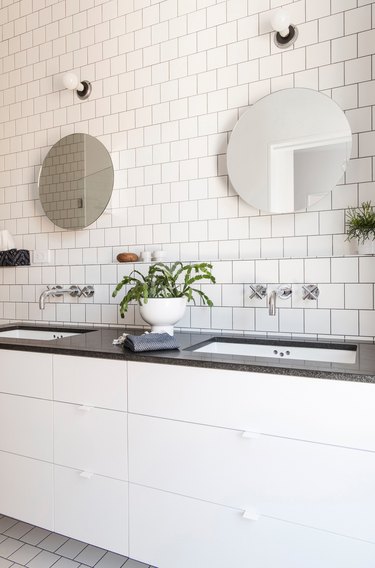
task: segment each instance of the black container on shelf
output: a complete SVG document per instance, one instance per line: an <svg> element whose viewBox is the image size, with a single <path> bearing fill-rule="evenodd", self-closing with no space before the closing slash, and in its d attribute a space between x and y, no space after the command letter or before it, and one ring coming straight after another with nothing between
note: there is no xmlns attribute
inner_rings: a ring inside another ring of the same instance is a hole
<svg viewBox="0 0 375 568"><path fill-rule="evenodd" d="M0 266L25 266L30 265L30 251L23 249L11 249L4 251L0 251Z"/></svg>

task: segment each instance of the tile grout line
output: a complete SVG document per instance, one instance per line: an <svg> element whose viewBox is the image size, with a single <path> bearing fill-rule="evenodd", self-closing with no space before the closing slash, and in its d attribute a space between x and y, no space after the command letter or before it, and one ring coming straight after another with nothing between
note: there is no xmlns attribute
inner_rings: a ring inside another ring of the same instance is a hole
<svg viewBox="0 0 375 568"><path fill-rule="evenodd" d="M37 544L31 544L22 540L21 539L35 529L40 527L32 526L28 531L18 538L3 534L12 528L18 523L23 521L14 520L16 521L10 526L6 528L5 532L0 532L0 535L5 537L4 543L7 539L11 539L20 543L20 547L9 555L11 556L25 545L30 546L38 550L36 555L24 565L27 568L29 563L36 559L43 551L58 556L58 558L47 568L52 568L57 562L63 558L72 561L85 568L95 568L106 555L108 553L113 553L106 549L101 549L104 553L92 566L76 560L80 554L90 546L94 546L96 548L101 548L86 543L83 549L78 552L73 558L63 555L57 551L64 546L70 540L77 540L66 537L67 540L63 543L54 551L41 548L40 544L45 540L52 535L65 536L50 531L48 535L44 536ZM11 563L8 568L11 568L15 565L21 565L16 562L14 562L7 557L0 555L0 558ZM122 568L131 558L123 556L125 560L118 568ZM145 568L154 568L151 566L145 566ZM2 515L0 519L8 517Z"/></svg>
<svg viewBox="0 0 375 568"><path fill-rule="evenodd" d="M15 552L16 552L22 548L22 546L26 545L31 546L38 549L40 551L28 562L30 562L36 558L42 552L48 552L56 555L60 558L56 560L49 568L54 565L59 559L63 558L76 562L75 560L83 550L84 550L90 545L86 544L85 546L73 559L67 556L65 556L56 552L65 544L70 540L67 536L67 540L62 544L54 551L49 550L42 548L38 545L42 542L52 534L59 534L51 532L50 535L48 535L41 539L37 545L32 545L28 543L23 541L19 538L15 538L4 534L5 533L0 533L2 535L6 537L6 539L11 539L19 542L22 545ZM83 563L78 561L77 564L80 564L88 568L92 568L102 559L99 559L97 563L92 566ZM0 558L9 561L9 557L5 557L0 554ZM101 549L104 550L103 558L107 552L111 552L105 549ZM24 535L22 536L24 536L34 528L38 528L39 527L34 527ZM10 556L15 553L14 552L13 551L10 555ZM6 543L6 540L2 541ZM76 539L71 539L74 540ZM28 564L27 562L26 565Z"/></svg>

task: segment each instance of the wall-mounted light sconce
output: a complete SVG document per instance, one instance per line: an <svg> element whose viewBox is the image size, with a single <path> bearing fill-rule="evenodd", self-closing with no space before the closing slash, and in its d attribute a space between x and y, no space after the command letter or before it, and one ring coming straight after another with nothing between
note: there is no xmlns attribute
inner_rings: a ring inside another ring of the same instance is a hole
<svg viewBox="0 0 375 568"><path fill-rule="evenodd" d="M63 75L62 80L64 87L70 90L75 90L78 98L82 100L86 100L90 95L92 91L92 86L90 82L86 80L80 81L74 73L70 72Z"/></svg>
<svg viewBox="0 0 375 568"><path fill-rule="evenodd" d="M298 30L296 26L291 23L289 12L282 8L277 10L272 14L271 19L271 25L274 31L275 31L274 38L275 45L280 48L287 48L291 46L296 40L298 36Z"/></svg>

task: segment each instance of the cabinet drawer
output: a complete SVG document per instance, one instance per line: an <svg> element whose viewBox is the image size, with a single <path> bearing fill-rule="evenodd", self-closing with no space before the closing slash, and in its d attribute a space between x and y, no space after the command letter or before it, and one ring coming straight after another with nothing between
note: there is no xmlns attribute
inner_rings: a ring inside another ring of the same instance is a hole
<svg viewBox="0 0 375 568"><path fill-rule="evenodd" d="M53 521L53 465L51 464L15 455L0 451L0 513L50 530L54 530Z"/></svg>
<svg viewBox="0 0 375 568"><path fill-rule="evenodd" d="M0 394L0 450L6 451L47 461L53 461L53 405L52 401L43 400L5 394Z"/></svg>
<svg viewBox="0 0 375 568"><path fill-rule="evenodd" d="M0 349L1 370L0 377L0 392L29 396L48 399L52 399L52 356L47 354L33 353L18 351Z"/></svg>
<svg viewBox="0 0 375 568"><path fill-rule="evenodd" d="M55 531L62 534L124 555L128 555L128 483L95 475L90 478L82 477L82 472L76 470L55 466Z"/></svg>
<svg viewBox="0 0 375 568"><path fill-rule="evenodd" d="M324 445L265 435L257 437L243 437L243 432L129 414L129 481L136 483L240 509L255 509L260 515L277 518L356 538L367 540L375 543L375 526L372 519L375 508L375 453ZM247 431L246 436L253 435Z"/></svg>
<svg viewBox="0 0 375 568"><path fill-rule="evenodd" d="M241 511L135 485L130 484L130 501L129 505L130 519L130 557L163 568L228 568L229 566L259 568L334 568L352 568L356 566L363 568L374 568L375 545L361 541L340 536L269 518L263 517L256 521L244 518Z"/></svg>
<svg viewBox="0 0 375 568"><path fill-rule="evenodd" d="M129 397L129 412L243 430L364 449L375 451L375 384L297 377L289 377L277 375L154 364L128 362Z"/></svg>
<svg viewBox="0 0 375 568"><path fill-rule="evenodd" d="M127 479L127 415L122 412L54 402L54 415L55 437L54 459L55 463L120 479Z"/></svg>
<svg viewBox="0 0 375 568"><path fill-rule="evenodd" d="M55 355L53 360L54 374L54 396L55 400L118 410L127 410L127 367L126 362L82 357L76 357Z"/></svg>

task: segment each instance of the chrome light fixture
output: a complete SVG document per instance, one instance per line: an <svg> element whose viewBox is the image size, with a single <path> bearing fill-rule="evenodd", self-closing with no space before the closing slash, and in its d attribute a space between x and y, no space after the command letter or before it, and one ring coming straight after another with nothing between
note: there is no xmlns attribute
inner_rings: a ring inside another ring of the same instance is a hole
<svg viewBox="0 0 375 568"><path fill-rule="evenodd" d="M272 14L271 19L271 25L273 30L275 31L274 36L274 41L276 46L280 48L287 48L294 44L298 36L298 30L296 26L291 23L289 12L282 8L277 10Z"/></svg>
<svg viewBox="0 0 375 568"><path fill-rule="evenodd" d="M68 72L63 75L62 80L64 87L70 90L75 90L77 95L80 100L86 100L90 95L92 91L92 86L90 82L86 80L80 81L77 76L77 75L72 72Z"/></svg>

